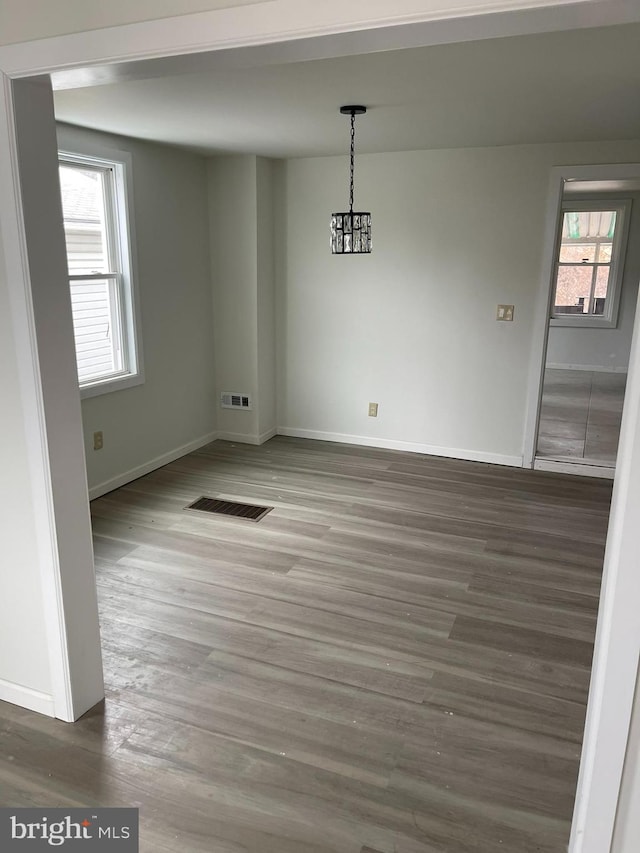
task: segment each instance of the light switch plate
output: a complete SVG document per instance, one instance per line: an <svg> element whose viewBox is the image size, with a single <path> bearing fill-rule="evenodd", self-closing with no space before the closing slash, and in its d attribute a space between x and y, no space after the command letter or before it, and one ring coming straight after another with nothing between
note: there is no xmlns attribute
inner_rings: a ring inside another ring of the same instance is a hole
<svg viewBox="0 0 640 853"><path fill-rule="evenodd" d="M514 305L506 305L502 304L497 306L497 312L496 319L500 321L513 321L514 317Z"/></svg>
<svg viewBox="0 0 640 853"><path fill-rule="evenodd" d="M378 415L378 403L376 402L370 402L369 405L368 412L368 416L371 417L377 417Z"/></svg>

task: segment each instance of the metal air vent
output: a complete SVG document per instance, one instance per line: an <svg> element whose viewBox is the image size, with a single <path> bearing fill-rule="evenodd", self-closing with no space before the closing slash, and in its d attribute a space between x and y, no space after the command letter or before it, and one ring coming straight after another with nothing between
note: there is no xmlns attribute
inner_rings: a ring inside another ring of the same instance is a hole
<svg viewBox="0 0 640 853"><path fill-rule="evenodd" d="M220 404L221 408L248 410L252 410L252 403L250 395L247 393L235 392L222 392L220 396Z"/></svg>
<svg viewBox="0 0 640 853"><path fill-rule="evenodd" d="M217 514L234 517L252 521L259 521L269 512L273 509L273 507L254 505L211 498L202 496L187 506L185 509L198 511L213 514Z"/></svg>

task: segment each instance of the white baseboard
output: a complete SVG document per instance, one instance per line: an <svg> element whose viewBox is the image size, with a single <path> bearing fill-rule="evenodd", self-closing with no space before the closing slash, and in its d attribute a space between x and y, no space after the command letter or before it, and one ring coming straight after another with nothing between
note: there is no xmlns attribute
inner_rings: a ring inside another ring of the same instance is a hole
<svg viewBox="0 0 640 853"><path fill-rule="evenodd" d="M183 445L99 484L89 488L89 499L92 500L105 494L175 460L216 440L220 435L216 432L212 432Z"/></svg>
<svg viewBox="0 0 640 853"><path fill-rule="evenodd" d="M52 696L32 689L27 687L0 679L0 701L4 701L39 713L53 718L55 714L54 701Z"/></svg>
<svg viewBox="0 0 640 853"><path fill-rule="evenodd" d="M573 370L597 372L616 373L628 373L628 367L615 367L600 365L586 365L570 364L548 363L544 366L548 369L554 369Z"/></svg>
<svg viewBox="0 0 640 853"><path fill-rule="evenodd" d="M219 432L216 439L240 443L255 445L260 445L271 438L278 434L276 428L273 428L259 435L227 432Z"/></svg>
<svg viewBox="0 0 640 853"><path fill-rule="evenodd" d="M564 462L542 459L535 459L533 469L558 473L564 473L581 476L596 477L609 479L613 479L615 475L615 468L587 464Z"/></svg>
<svg viewBox="0 0 640 853"><path fill-rule="evenodd" d="M442 457L496 464L514 467L523 467L523 456L513 456L488 452L438 446L389 439L284 427L278 427L277 431L279 435L328 441L412 452Z"/></svg>

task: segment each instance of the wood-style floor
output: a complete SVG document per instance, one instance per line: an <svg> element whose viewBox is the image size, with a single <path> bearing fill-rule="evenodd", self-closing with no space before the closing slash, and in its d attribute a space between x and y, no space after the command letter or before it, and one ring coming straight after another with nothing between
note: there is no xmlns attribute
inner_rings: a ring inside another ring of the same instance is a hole
<svg viewBox="0 0 640 853"><path fill-rule="evenodd" d="M192 853L559 853L566 850L580 754L611 484L606 481L279 437L260 447L215 443L92 503L107 700L72 726L0 702L0 804L139 806L142 851ZM260 523L197 515L182 509L201 494L275 506Z"/></svg>
<svg viewBox="0 0 640 853"><path fill-rule="evenodd" d="M618 373L546 368L544 378L542 400L536 456L541 458L615 468L626 382L626 373Z"/></svg>

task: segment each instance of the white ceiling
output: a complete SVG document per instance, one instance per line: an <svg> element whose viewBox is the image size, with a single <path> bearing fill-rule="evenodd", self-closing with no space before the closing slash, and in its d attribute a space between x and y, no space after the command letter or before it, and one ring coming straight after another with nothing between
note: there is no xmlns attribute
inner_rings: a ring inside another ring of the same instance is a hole
<svg viewBox="0 0 640 853"><path fill-rule="evenodd" d="M62 121L144 139L184 146L203 153L236 151L275 157L315 156L346 153L348 141L348 119L339 115L338 106L347 103L367 104L369 112L357 120L357 151L366 152L465 147L565 141L640 138L640 24L546 33L303 61L280 61L250 51L208 70L124 81L55 92L56 116ZM174 62L175 70L193 69L193 64Z"/></svg>

